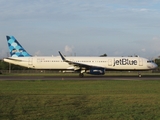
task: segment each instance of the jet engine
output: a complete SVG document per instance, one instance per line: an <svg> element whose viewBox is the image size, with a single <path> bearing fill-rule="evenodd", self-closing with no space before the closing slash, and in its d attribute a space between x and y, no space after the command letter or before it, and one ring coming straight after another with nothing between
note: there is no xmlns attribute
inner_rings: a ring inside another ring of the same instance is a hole
<svg viewBox="0 0 160 120"><path fill-rule="evenodd" d="M105 73L105 69L103 68L97 68L93 67L89 69L86 73L94 75L104 75Z"/></svg>

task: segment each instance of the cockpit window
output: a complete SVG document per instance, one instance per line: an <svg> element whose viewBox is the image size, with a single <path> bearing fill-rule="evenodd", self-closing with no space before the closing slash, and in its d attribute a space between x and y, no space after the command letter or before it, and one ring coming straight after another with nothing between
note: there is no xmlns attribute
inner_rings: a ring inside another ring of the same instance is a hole
<svg viewBox="0 0 160 120"><path fill-rule="evenodd" d="M147 63L154 63L154 61L152 60L148 60Z"/></svg>

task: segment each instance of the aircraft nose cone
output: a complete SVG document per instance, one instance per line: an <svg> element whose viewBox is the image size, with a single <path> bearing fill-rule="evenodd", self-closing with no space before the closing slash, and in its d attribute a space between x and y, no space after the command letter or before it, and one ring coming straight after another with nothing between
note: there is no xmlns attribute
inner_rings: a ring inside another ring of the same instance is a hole
<svg viewBox="0 0 160 120"><path fill-rule="evenodd" d="M153 65L152 63L152 68L154 69L158 67L158 65L154 63Z"/></svg>
<svg viewBox="0 0 160 120"><path fill-rule="evenodd" d="M154 69L158 67L158 65L154 63L150 63L152 64L148 65L149 70L150 69Z"/></svg>
<svg viewBox="0 0 160 120"><path fill-rule="evenodd" d="M157 68L159 66L156 64L155 63L154 68Z"/></svg>

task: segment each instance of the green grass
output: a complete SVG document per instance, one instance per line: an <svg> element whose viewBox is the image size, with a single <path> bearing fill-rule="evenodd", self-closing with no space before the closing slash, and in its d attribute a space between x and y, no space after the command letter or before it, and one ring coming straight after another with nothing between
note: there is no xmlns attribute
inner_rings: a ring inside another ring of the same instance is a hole
<svg viewBox="0 0 160 120"><path fill-rule="evenodd" d="M6 73L0 74L0 76L77 76L80 74L78 73L36 73L32 72L34 73ZM107 71L105 75L103 76L138 76L138 72L136 71L126 72L128 71ZM152 76L156 77L159 76L160 78L160 73L153 73L150 71L142 71L140 72L142 76ZM84 75L87 76L93 76L94 78L94 75L86 74Z"/></svg>
<svg viewBox="0 0 160 120"><path fill-rule="evenodd" d="M160 81L105 81L92 81L88 80L78 81L80 80L72 81L64 81L66 80L58 81L39 81L41 80L34 81L0 81L0 120L108 120L106 119L113 120L149 120L160 119Z"/></svg>

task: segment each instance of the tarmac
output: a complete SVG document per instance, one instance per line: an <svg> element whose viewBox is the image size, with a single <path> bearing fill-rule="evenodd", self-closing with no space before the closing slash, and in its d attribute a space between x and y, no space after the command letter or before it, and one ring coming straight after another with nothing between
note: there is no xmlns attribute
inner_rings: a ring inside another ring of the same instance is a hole
<svg viewBox="0 0 160 120"><path fill-rule="evenodd" d="M12 80L16 81L27 80L160 80L160 76L140 76L142 77L134 76L84 76L83 78L79 78L79 76L44 76L46 75L42 76L1 76L0 74L0 80Z"/></svg>

